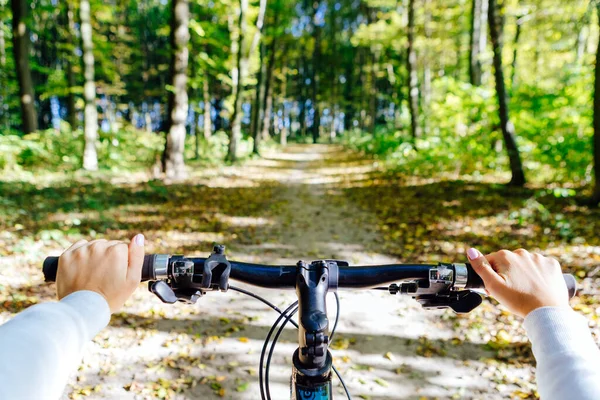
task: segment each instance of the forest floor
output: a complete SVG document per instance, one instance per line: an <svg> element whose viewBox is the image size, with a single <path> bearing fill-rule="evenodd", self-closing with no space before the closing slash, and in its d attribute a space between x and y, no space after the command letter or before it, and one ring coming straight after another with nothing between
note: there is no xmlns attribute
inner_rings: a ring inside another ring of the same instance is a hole
<svg viewBox="0 0 600 400"><path fill-rule="evenodd" d="M556 188L511 189L495 183L493 177L484 180L424 178L386 172L380 164L333 145L291 145L239 166L216 167L195 171L186 183L169 185L147 179L145 174L94 181L88 177L49 177L42 182L24 181L0 182L0 323L30 305L53 298L54 285L42 283L41 260L82 237L125 238L142 231L147 237L147 251L193 255L208 255L214 242L226 244L229 258L248 262L285 263L324 258L344 259L355 265L394 262L464 261L464 248L474 245L486 253L502 247L525 247L558 257L566 268L580 277L585 294L572 301L575 308L588 317L595 336L599 338L600 295L597 290L600 274L600 212L577 206ZM335 363L355 399L476 399L535 398L534 361L520 321L488 299L470 315L460 316L447 311L425 311L413 300L373 291L340 291L341 316L332 348ZM64 394L64 398L259 399L258 362L264 339L277 315L258 301L235 292L210 293L194 305L164 305L141 285L123 309L86 349L83 361ZM289 399L290 363L297 335L291 328L285 331L276 349L271 372L272 398ZM282 308L294 300L294 292L251 289ZM335 398L345 398L338 380L334 378ZM331 296L328 306L333 321L336 306Z"/></svg>

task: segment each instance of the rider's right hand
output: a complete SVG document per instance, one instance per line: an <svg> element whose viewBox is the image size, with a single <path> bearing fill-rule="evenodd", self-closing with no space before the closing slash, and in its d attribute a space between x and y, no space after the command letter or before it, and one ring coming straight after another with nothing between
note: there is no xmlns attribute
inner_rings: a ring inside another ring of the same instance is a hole
<svg viewBox="0 0 600 400"><path fill-rule="evenodd" d="M522 317L526 316L532 311L538 308L547 306L558 307L569 307L567 288L562 274L560 265L557 260L521 249L512 252L503 250L484 256L477 250L472 248L467 251L467 255L475 271L482 279L489 294L495 298L512 312Z"/></svg>
<svg viewBox="0 0 600 400"><path fill-rule="evenodd" d="M81 240L74 244L60 256L56 280L58 298L60 299L76 291L87 290L97 292L105 298L113 313L120 309L139 284L141 277L141 271L144 258L144 237L141 233L133 238L129 244L121 241L109 241L102 239L89 242Z"/></svg>

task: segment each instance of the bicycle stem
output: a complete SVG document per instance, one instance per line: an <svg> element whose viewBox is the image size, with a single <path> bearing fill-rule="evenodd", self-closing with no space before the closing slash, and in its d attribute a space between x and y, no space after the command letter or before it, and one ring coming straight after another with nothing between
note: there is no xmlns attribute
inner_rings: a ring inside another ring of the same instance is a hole
<svg viewBox="0 0 600 400"><path fill-rule="evenodd" d="M296 276L296 290L298 298L299 312L299 346L293 356L292 392L295 399L302 392L318 393L324 398L330 398L331 390L331 378L332 356L328 350L329 338L329 324L326 307L326 296L329 290L336 290L338 285L338 263L332 260L320 260L308 264L302 261L298 262L298 272Z"/></svg>

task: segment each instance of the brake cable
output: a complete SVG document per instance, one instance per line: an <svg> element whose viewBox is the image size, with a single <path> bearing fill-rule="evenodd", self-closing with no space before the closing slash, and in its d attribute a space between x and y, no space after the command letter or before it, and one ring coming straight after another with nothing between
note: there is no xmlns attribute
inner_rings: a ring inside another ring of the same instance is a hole
<svg viewBox="0 0 600 400"><path fill-rule="evenodd" d="M264 343L259 363L259 384L262 400L271 400L270 393L268 374L274 348L282 331L289 321L298 329L297 323L290 318L297 312L297 301L291 304L287 309L283 311L273 304L259 295L238 287L229 285L229 289L245 294L262 302L280 314L280 315L271 328ZM263 371L264 357L266 353L266 348L273 332L282 319L286 319L277 332L271 347L265 368L265 376L263 376ZM338 293L334 292L336 303L336 315L334 325L330 337L333 338L339 320L340 310L340 303ZM352 400L351 396L345 382L337 369L332 365L333 370L340 381L348 399ZM288 314L295 306L295 308L288 316Z"/></svg>

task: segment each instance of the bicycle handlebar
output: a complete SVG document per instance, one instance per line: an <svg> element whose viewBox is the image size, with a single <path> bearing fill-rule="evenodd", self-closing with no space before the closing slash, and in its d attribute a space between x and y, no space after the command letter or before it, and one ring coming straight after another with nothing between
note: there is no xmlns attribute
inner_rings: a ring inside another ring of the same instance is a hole
<svg viewBox="0 0 600 400"><path fill-rule="evenodd" d="M431 278L430 272L441 265L450 266L465 265L467 273L466 280L458 289L484 289L484 283L469 264L401 264L358 266L349 266L346 262L336 261L339 266L339 273L336 286L340 288L359 289L368 289L393 284L399 281L426 279ZM230 261L231 268L229 278L252 285L267 288L294 289L296 285L296 275L299 265L285 265L277 266ZM144 257L141 281L151 281L169 278L172 257L162 254L149 254ZM47 257L43 264L43 273L47 282L55 282L58 266L59 257ZM201 281L205 263L208 258L185 258L184 260L193 263L193 282ZM577 283L573 275L563 274L570 298L576 294ZM456 286L457 272L451 285Z"/></svg>
<svg viewBox="0 0 600 400"><path fill-rule="evenodd" d="M326 294L339 288L362 289L371 289L386 285L390 294L403 294L411 296L425 309L450 308L457 313L468 313L481 304L484 296L472 289L484 289L484 283L469 264L399 264L364 266L349 266L347 262L338 260L320 260L307 263L300 261L295 265L271 265L253 264L227 260L224 246L216 245L208 258L186 258L180 255L150 254L144 257L141 280L148 281L148 289L166 303L185 302L194 303L207 292L218 290L225 291L229 289L244 292L262 301L281 314L271 329L263 346L259 368L259 378L262 400L269 400L269 367L274 346L286 323L298 311L298 347L292 357L293 370L291 383L292 397L298 393L319 394L318 398L328 398L331 391L331 370L338 371L333 367L331 354L328 347L335 330L339 313L339 301L333 330L329 330L326 303ZM298 300L284 311L256 295L229 285L230 279L265 288L295 289ZM44 260L43 271L47 281L56 281L59 257L49 257ZM263 392L263 361L271 334L282 319L286 318L274 338L265 368L266 384ZM572 275L564 275L570 298L576 293L576 281Z"/></svg>

